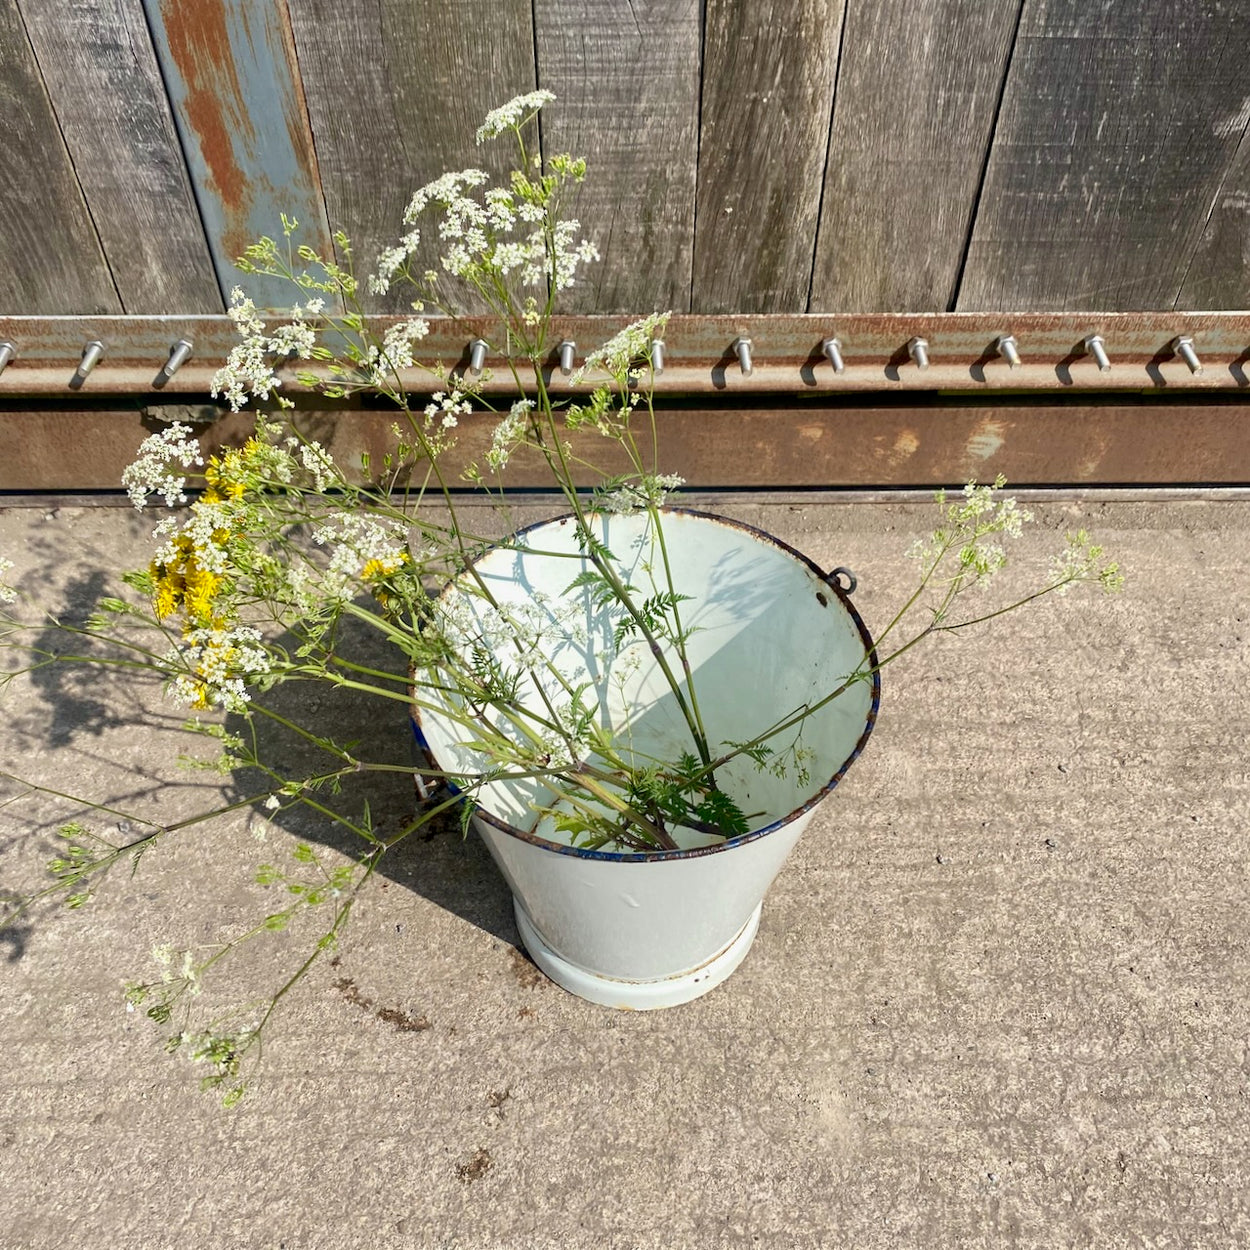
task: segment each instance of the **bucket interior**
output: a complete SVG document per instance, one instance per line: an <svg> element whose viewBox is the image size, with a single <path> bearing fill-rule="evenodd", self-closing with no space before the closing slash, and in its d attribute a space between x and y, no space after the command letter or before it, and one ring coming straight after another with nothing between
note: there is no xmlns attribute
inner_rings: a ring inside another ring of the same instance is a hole
<svg viewBox="0 0 1250 1250"><path fill-rule="evenodd" d="M596 515L590 522L638 604L669 591L665 552L673 586L688 598L676 604L698 704L714 757L747 743L834 690L865 661L865 639L854 616L808 562L756 531L698 513L664 512L662 549L646 513ZM464 579L443 593L444 622L465 648L478 647L510 674L519 674L520 701L540 716L547 713L539 685L556 708L570 709L569 690L587 685L582 701L622 755L644 766L649 759L676 760L695 749L687 723L651 648L636 632L621 634L622 609L600 610L593 586L571 586L592 565L579 552L575 524L566 517L525 531L525 550L497 548L475 566L497 608ZM872 679L859 681L798 725L766 740L772 753L762 766L742 754L716 771L718 785L739 804L753 831L785 817L820 793L851 757L868 725L873 699ZM479 806L501 821L554 842L568 841L538 809L553 805L553 791L534 779L491 782L479 792ZM449 772L469 774L482 770L469 727L427 709L419 717L425 741L438 763ZM684 848L720 841L718 837L683 829L673 834ZM674 674L683 673L675 647L662 648ZM567 687L549 673L547 663L558 669ZM554 738L553 755L569 754ZM512 637L519 625L524 640L519 647Z"/></svg>

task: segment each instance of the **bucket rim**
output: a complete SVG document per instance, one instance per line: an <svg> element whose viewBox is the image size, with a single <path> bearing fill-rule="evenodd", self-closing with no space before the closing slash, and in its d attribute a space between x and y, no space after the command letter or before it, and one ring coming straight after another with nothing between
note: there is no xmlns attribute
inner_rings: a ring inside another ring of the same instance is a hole
<svg viewBox="0 0 1250 1250"><path fill-rule="evenodd" d="M856 627L873 668L871 701L862 731L852 750L824 786L787 814L755 830L709 846L650 852L614 852L581 848L547 839L513 825L473 803L473 816L498 831L544 850L580 859L631 864L664 863L719 854L750 843L779 830L808 813L835 788L864 749L876 723L880 704L881 680L874 640L838 578L826 574L811 558L787 542L751 524L702 510L664 505L658 509L662 514L689 517L741 531L759 542L773 546L805 566L834 593ZM438 761L428 743L421 724L419 709L411 708L409 715L417 748L434 769L439 772ZM501 546L539 529L576 519L570 512L522 527L498 541ZM458 578L451 578L439 593L440 600L455 584ZM453 796L462 792L448 779L443 783ZM476 564L499 548L494 546L471 562ZM614 515L593 511L587 515Z"/></svg>

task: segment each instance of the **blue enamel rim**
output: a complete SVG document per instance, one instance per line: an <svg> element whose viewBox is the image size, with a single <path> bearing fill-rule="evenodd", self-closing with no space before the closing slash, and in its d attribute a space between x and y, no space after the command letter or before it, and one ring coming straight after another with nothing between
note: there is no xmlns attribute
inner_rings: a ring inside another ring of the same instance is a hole
<svg viewBox="0 0 1250 1250"><path fill-rule="evenodd" d="M879 670L872 673L872 700L863 731L853 749L829 781L808 800L783 817L748 833L714 845L683 850L648 852L609 852L579 848L545 839L495 817L480 806L475 806L474 816L500 831L523 841L558 854L589 860L640 864L689 859L720 853L763 837L789 824L812 809L837 786L851 765L864 750L877 718L880 703L881 683ZM698 510L666 507L660 510L666 514L698 518L738 530L779 549L805 565L833 592L852 619L864 644L865 652L874 668L878 662L874 642L862 619L836 577L822 571L809 557L778 538L749 524ZM422 730L419 711L413 708L410 718L417 747L434 771L441 771ZM503 542L514 542L534 530L574 520L571 513L518 529ZM446 784L453 795L461 792L449 779Z"/></svg>

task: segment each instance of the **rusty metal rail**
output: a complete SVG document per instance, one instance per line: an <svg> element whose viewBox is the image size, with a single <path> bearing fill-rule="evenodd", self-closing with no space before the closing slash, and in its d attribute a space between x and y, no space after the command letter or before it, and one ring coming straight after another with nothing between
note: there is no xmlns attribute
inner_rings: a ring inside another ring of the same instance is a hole
<svg viewBox="0 0 1250 1250"><path fill-rule="evenodd" d="M1137 313L1018 313L673 316L656 359L655 391L666 396L833 395L838 393L944 391L1224 391L1250 388L1250 312L1141 312ZM208 395L213 375L238 338L228 316L94 317L0 317L0 400L35 396L92 397L151 394ZM516 386L501 361L502 327L495 321L471 318L432 318L430 335L418 344L421 367L439 364L462 373L482 359L487 393L510 391ZM631 320L624 315L557 318L544 376L557 391L574 388L564 365L576 370L588 353ZM420 368L403 379L416 392L436 385ZM276 370L298 392L294 374L308 363L283 361ZM401 318L379 317L371 322L380 330Z"/></svg>

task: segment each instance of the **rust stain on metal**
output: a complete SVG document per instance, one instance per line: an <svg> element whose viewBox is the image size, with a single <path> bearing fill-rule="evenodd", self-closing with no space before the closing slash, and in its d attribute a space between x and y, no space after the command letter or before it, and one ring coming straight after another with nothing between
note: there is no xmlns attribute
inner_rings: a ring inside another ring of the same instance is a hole
<svg viewBox="0 0 1250 1250"><path fill-rule="evenodd" d="M991 398L998 388L1012 392L1146 392L1196 396L1219 391L1250 392L1250 315L1243 313L1131 314L950 314L944 317L763 315L749 319L676 315L668 323L666 368L654 379L657 396L703 396L739 404L767 396L801 396L814 401L871 393L902 396L910 391L980 393ZM17 355L0 376L0 394L63 392L85 342L100 337L109 350L87 383L90 394L143 392L179 337L195 342L195 356L164 385L168 394L202 392L238 337L229 317L99 317L0 317L0 338L15 343ZM440 362L454 371L467 370L471 341L503 342L503 329L488 318L431 318L429 336L421 342L421 368L405 371L401 381L414 393L435 386L425 368ZM242 173L237 162L251 151L226 142L215 150L219 178L233 182L230 227L246 231L249 222L236 211L245 198L253 208L268 194L268 179ZM552 338L600 344L628 323L625 316L558 317L551 327ZM1013 372L983 359L985 345L1004 324L1011 327L1032 362ZM922 374L890 365L899 343L919 327L928 333L934 363ZM1102 374L1091 360L1071 356L1078 330L1093 323L1103 330L1114 362L1111 372ZM760 351L749 379L724 366L725 344L745 328L754 342L771 347L766 359ZM1206 368L1196 376L1179 359L1159 357L1180 326L1197 334ZM841 333L846 370L839 376L824 362L811 363L811 344L832 327ZM548 388L563 395L589 392L599 380L593 375L575 383L544 363ZM512 389L512 377L502 368L482 389L491 395ZM369 325L378 336L402 317L375 317ZM277 366L291 392L301 390L290 364ZM217 124L229 124L233 105L215 102ZM815 437L819 422L808 421L803 436L816 443L834 431ZM203 25L193 41L184 29L177 38L183 46L209 37ZM532 371L526 362L519 369L523 384L532 382ZM207 69L199 86L209 92Z"/></svg>
<svg viewBox="0 0 1250 1250"><path fill-rule="evenodd" d="M920 446L920 439L914 431L908 427L897 432L890 449L885 453L885 459L891 468L896 468L916 454Z"/></svg>
<svg viewBox="0 0 1250 1250"><path fill-rule="evenodd" d="M226 10L221 0L164 0L163 11L170 52L186 87L185 116L197 135L209 176L224 207L237 216L244 216L250 200L248 182L235 156L235 143L255 136L230 50L230 39Z"/></svg>

